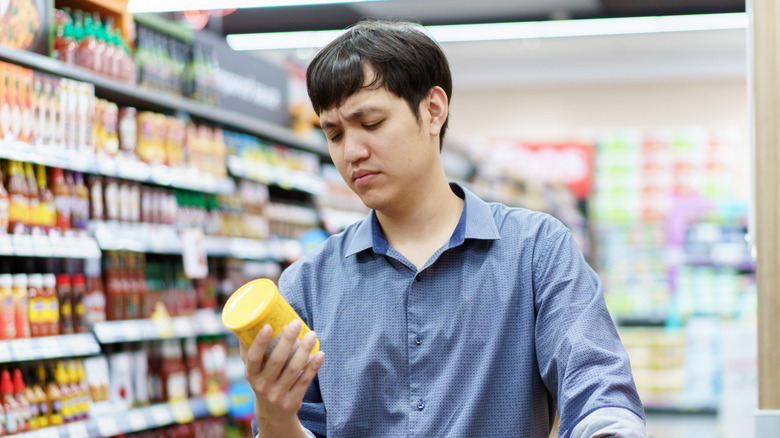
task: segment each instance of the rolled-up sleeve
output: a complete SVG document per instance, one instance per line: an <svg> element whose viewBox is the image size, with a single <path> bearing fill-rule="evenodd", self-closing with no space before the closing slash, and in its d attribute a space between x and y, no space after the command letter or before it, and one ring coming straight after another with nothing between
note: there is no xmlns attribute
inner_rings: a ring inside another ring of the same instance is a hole
<svg viewBox="0 0 780 438"><path fill-rule="evenodd" d="M534 257L534 286L536 319L535 328L536 352L541 377L555 400L560 419L558 434L563 437L588 437L601 435L589 435L576 427L598 412L596 419L602 419L613 411L604 408L618 408L621 413L629 412L631 416L616 416L612 426L622 434L604 435L627 438L644 437L644 414L631 372L629 359L605 304L601 283L597 275L586 263L570 232L558 222L554 222L538 243ZM585 431L596 430L586 424Z"/></svg>

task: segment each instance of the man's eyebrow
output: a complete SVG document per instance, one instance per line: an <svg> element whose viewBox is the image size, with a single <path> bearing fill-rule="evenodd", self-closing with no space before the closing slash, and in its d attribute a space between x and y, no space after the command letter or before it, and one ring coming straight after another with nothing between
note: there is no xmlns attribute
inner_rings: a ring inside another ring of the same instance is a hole
<svg viewBox="0 0 780 438"><path fill-rule="evenodd" d="M362 107L357 109L350 114L345 117L349 121L378 113L385 112L385 109L378 107L369 106L367 107ZM326 120L321 120L321 129L328 129L333 128L337 125Z"/></svg>

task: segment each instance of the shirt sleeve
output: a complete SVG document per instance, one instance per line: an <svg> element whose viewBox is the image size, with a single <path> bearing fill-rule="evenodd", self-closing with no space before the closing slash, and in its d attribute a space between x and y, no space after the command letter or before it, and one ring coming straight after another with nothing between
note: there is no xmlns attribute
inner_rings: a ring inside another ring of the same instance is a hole
<svg viewBox="0 0 780 438"><path fill-rule="evenodd" d="M631 411L641 422L627 425L635 434L616 436L630 438L644 436L643 409L632 377L629 360L605 304L601 283L597 275L586 263L569 230L556 220L552 220L552 224L537 243L534 255L533 276L536 319L535 326L536 354L541 377L556 403L560 420L558 434L562 437L586 437L590 435L573 435L573 428L601 408L620 408Z"/></svg>

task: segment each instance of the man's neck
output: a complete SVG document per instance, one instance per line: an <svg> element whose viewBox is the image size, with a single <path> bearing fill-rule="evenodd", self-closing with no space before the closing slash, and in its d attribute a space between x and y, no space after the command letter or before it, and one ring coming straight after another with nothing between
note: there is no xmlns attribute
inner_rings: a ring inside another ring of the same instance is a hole
<svg viewBox="0 0 780 438"><path fill-rule="evenodd" d="M456 227L461 216L464 203L462 199L453 193L444 176L439 181L430 185L431 189L422 193L418 193L416 197L408 199L403 209L396 213L376 212L383 233L391 246L405 256L420 269L435 251L448 241Z"/></svg>

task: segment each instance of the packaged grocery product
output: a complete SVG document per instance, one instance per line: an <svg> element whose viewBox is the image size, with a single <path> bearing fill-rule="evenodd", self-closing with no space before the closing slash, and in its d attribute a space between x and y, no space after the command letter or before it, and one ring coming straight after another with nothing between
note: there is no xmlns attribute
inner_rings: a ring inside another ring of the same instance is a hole
<svg viewBox="0 0 780 438"><path fill-rule="evenodd" d="M13 279L12 291L15 313L15 322L16 338L28 338L31 336L30 331L28 302L28 276L25 274L14 274Z"/></svg>
<svg viewBox="0 0 780 438"><path fill-rule="evenodd" d="M272 340L266 353L266 358L278 341L279 337L286 326L295 319L300 321L302 329L298 336L299 341L296 341L296 347L305 334L309 331L308 327L300 318L295 311L280 294L276 285L269 279L257 279L242 286L229 298L224 307L222 315L222 319L225 326L235 333L241 342L248 347L251 346L257 334L264 325L269 324L272 329ZM311 352L311 356L319 350L319 341L317 341Z"/></svg>

